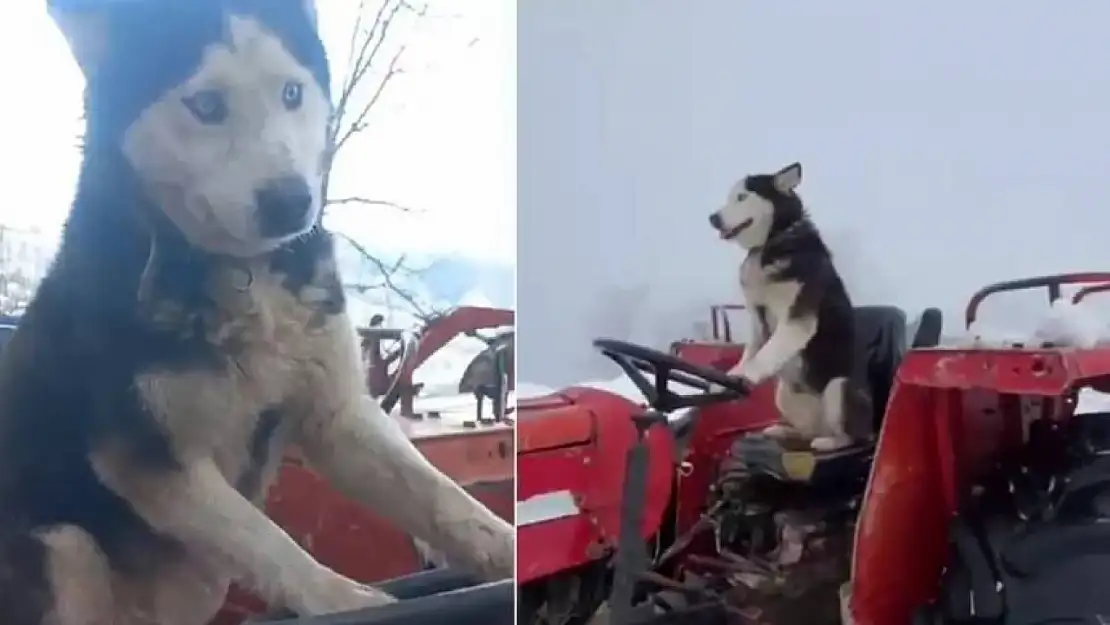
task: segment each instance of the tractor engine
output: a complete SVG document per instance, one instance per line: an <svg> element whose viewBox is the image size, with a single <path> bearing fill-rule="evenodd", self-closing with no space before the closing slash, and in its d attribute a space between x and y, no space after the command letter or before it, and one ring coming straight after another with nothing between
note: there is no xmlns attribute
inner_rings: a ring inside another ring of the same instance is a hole
<svg viewBox="0 0 1110 625"><path fill-rule="evenodd" d="M738 454L730 454L720 466L718 479L714 487L710 510L720 560L714 567L724 572L722 583L730 604L740 606L753 622L822 624L839 622L838 588L848 577L855 522L864 487L858 478L821 484L820 490L810 483L786 480L764 473L754 473Z"/></svg>

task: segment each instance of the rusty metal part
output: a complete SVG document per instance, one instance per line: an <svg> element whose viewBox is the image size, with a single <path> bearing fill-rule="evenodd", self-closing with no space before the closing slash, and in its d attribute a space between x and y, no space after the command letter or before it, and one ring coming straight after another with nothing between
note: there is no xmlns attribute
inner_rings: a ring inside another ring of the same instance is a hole
<svg viewBox="0 0 1110 625"><path fill-rule="evenodd" d="M728 560L695 554L691 554L688 559L691 563L728 572L736 572L751 573L767 575L774 573L746 559Z"/></svg>
<svg viewBox="0 0 1110 625"><path fill-rule="evenodd" d="M715 522L714 517L719 512L725 502L722 500L717 502L705 512L693 526L678 538L661 554L657 560L658 565L664 564L676 555L685 551L685 550L698 534L713 527Z"/></svg>
<svg viewBox="0 0 1110 625"><path fill-rule="evenodd" d="M705 589L678 581L652 571L643 571L638 575L641 579L672 590L700 594L706 593Z"/></svg>
<svg viewBox="0 0 1110 625"><path fill-rule="evenodd" d="M727 549L722 549L720 555L727 560L739 566L749 567L752 571L768 575L776 575L780 573L779 569L774 563L756 556L743 556Z"/></svg>

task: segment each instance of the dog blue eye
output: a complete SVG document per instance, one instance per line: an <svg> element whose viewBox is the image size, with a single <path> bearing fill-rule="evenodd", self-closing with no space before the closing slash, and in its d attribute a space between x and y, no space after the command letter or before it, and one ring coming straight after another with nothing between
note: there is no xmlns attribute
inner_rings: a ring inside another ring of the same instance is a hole
<svg viewBox="0 0 1110 625"><path fill-rule="evenodd" d="M287 110L291 111L300 108L303 100L303 84L297 81L289 81L285 83L282 92L282 101Z"/></svg>
<svg viewBox="0 0 1110 625"><path fill-rule="evenodd" d="M203 90L182 99L183 103L200 122L206 124L219 124L227 119L229 112L225 96L222 92L215 90Z"/></svg>

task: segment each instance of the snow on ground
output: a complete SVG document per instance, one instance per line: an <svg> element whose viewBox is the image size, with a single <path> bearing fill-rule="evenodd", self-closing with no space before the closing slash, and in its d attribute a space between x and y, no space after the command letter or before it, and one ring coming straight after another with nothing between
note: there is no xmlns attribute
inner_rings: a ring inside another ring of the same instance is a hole
<svg viewBox="0 0 1110 625"><path fill-rule="evenodd" d="M516 398L525 399L545 396L557 392L558 389L545 385L532 383L521 381L517 381L516 386Z"/></svg>
<svg viewBox="0 0 1110 625"><path fill-rule="evenodd" d="M466 337L460 337L451 342L425 362L416 372L414 382L426 384L423 390L423 396L437 396L454 394L458 392L458 385L467 365L485 348L480 341Z"/></svg>
<svg viewBox="0 0 1110 625"><path fill-rule="evenodd" d="M1037 346L1049 344L1065 347L1089 348L1102 344L1110 343L1110 325L1095 307L1086 301L1075 305L1065 296L1052 304L1034 324L1031 331L1004 327L996 323L979 321L972 325L960 345L972 347L1007 347L1016 345Z"/></svg>
<svg viewBox="0 0 1110 625"><path fill-rule="evenodd" d="M439 396L457 393L458 384L466 367L485 347L481 341L469 337L461 336L454 339L428 359L415 373L414 382L424 384L423 396ZM374 293L370 295L351 295L348 304L351 321L357 327L365 327L374 314L382 314L385 318L384 326L416 331L423 324L410 307L403 307L395 302L388 302L388 295L381 293Z"/></svg>
<svg viewBox="0 0 1110 625"><path fill-rule="evenodd" d="M1076 408L1075 414L1087 414L1101 412L1110 412L1110 394L1102 393L1086 388L1080 391Z"/></svg>
<svg viewBox="0 0 1110 625"><path fill-rule="evenodd" d="M1002 348L1023 345L1031 347L1049 344L1062 347L1089 348L1110 344L1110 323L1106 322L1107 316L1088 300L1073 305L1069 297L1062 297L1048 308L1029 330L1024 331L978 322L972 326L959 346ZM1079 392L1076 414L1100 412L1110 412L1110 394L1101 393L1085 387Z"/></svg>
<svg viewBox="0 0 1110 625"><path fill-rule="evenodd" d="M414 383L424 383L422 395L428 397L452 395L458 393L458 384L468 364L485 349L485 344L474 338L459 335L425 361L414 374ZM386 317L384 326L416 331L423 324L410 308L388 303L382 300L364 296L352 296L349 301L349 309L352 322L357 328L366 326L373 315L379 313Z"/></svg>

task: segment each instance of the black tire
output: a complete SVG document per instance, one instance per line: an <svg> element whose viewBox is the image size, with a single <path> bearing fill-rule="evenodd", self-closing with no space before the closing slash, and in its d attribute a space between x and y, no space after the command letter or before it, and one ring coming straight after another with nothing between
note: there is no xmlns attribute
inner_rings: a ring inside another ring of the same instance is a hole
<svg viewBox="0 0 1110 625"><path fill-rule="evenodd" d="M611 570L606 562L595 562L573 570L565 572L554 578L533 582L518 589L518 602L517 625L588 625L608 597L611 585ZM577 596L570 615L556 622L550 621L544 611L548 592L557 584L577 583Z"/></svg>

